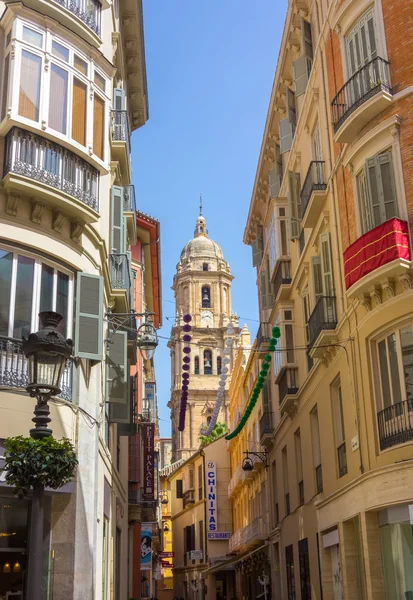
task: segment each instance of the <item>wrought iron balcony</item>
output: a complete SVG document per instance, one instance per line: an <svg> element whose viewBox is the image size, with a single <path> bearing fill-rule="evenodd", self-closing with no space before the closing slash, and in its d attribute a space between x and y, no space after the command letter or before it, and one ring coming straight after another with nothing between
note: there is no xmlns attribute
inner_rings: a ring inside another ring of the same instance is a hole
<svg viewBox="0 0 413 600"><path fill-rule="evenodd" d="M111 112L111 130L112 140L116 142L125 142L128 148L128 152L130 152L130 137L129 120L127 111L123 110L113 109Z"/></svg>
<svg viewBox="0 0 413 600"><path fill-rule="evenodd" d="M298 392L297 369L293 368L287 368L283 373L280 379L278 384L279 390L279 405L281 406L283 402L287 395L294 395Z"/></svg>
<svg viewBox="0 0 413 600"><path fill-rule="evenodd" d="M28 368L27 361L22 350L22 341L6 337L0 336L0 388L25 389L28 384ZM70 363L63 373L61 384L61 392L59 397L70 402L72 398L72 364Z"/></svg>
<svg viewBox="0 0 413 600"><path fill-rule="evenodd" d="M335 330L337 323L336 302L336 298L333 296L321 296L318 300L308 322L309 328L309 348L311 349L322 332L326 330Z"/></svg>
<svg viewBox="0 0 413 600"><path fill-rule="evenodd" d="M324 161L311 161L307 173L301 192L302 224L303 227L314 227L316 223L321 210L322 202L324 201L325 193L327 187L325 175L325 165Z"/></svg>
<svg viewBox="0 0 413 600"><path fill-rule="evenodd" d="M377 413L380 448L382 450L389 448L393 446L408 442L413 440L413 400L402 401L385 408L385 409Z"/></svg>
<svg viewBox="0 0 413 600"><path fill-rule="evenodd" d="M127 254L118 254L112 253L109 255L110 275L112 289L119 289L126 290L130 292L131 283L130 278L130 271L129 258Z"/></svg>
<svg viewBox="0 0 413 600"><path fill-rule="evenodd" d="M75 15L80 19L93 31L100 37L101 31L101 16L102 6L98 0L54 0L59 4Z"/></svg>
<svg viewBox="0 0 413 600"><path fill-rule="evenodd" d="M126 214L130 212L134 214L136 220L136 201L134 185L124 187L124 193L123 197L124 201L124 205L123 209Z"/></svg>
<svg viewBox="0 0 413 600"><path fill-rule="evenodd" d="M99 188L99 172L80 157L59 145L33 133L14 127L7 133L5 147L4 178L10 173L24 176L62 191L95 211L99 210L98 196Z"/></svg>
<svg viewBox="0 0 413 600"><path fill-rule="evenodd" d="M260 422L260 440L262 445L263 439L268 436L272 436L274 432L273 417L273 413L271 412L265 411L261 417Z"/></svg>
<svg viewBox="0 0 413 600"><path fill-rule="evenodd" d="M278 265L274 280L274 294L276 300L281 299L285 299L283 295L288 295L289 291L281 288L284 286L289 286L292 280L291 275L291 270L290 261L286 260L281 260ZM285 294L282 292L285 291Z"/></svg>
<svg viewBox="0 0 413 600"><path fill-rule="evenodd" d="M392 94L392 90L390 82L389 62L380 57L376 57L362 67L353 75L349 79L336 95L332 102L332 114L334 129L336 133L343 124L356 110L373 97L383 92L388 97L384 97L386 104L389 101L388 96ZM360 126L362 126L377 113L371 112L366 114ZM380 105L376 112L380 111L384 108Z"/></svg>

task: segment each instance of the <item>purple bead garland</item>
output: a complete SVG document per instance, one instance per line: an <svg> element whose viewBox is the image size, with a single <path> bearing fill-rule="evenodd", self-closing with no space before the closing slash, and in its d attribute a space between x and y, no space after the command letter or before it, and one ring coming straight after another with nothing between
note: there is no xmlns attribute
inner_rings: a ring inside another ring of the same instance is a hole
<svg viewBox="0 0 413 600"><path fill-rule="evenodd" d="M189 383L190 357L188 356L191 352L191 347L187 345L183 347L183 353L186 355L183 359L182 372L183 370L182 376L181 397L178 430L183 431L185 427L186 406L187 406ZM188 334L192 329L189 323L191 322L192 318L190 314L185 314L183 317L184 325L182 326L182 330L185 334L181 339L187 344L193 339Z"/></svg>

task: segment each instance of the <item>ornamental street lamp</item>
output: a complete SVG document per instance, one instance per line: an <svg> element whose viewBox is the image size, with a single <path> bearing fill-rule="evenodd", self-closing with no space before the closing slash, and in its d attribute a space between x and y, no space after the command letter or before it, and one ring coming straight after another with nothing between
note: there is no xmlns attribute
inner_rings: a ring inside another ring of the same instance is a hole
<svg viewBox="0 0 413 600"><path fill-rule="evenodd" d="M151 321L147 318L150 313L144 313L145 320L138 329L137 334L137 344L144 360L149 360L153 358L156 348L158 344L158 338L156 330L154 326Z"/></svg>
<svg viewBox="0 0 413 600"><path fill-rule="evenodd" d="M71 339L65 339L63 335L56 330L63 317L56 312L46 311L39 314L41 329L35 333L31 333L27 339L23 338L22 348L28 363L28 385L26 389L30 395L37 400L32 421L36 424L30 431L30 436L35 439L42 439L52 435L52 430L47 426L50 422L48 401L51 397L60 393L60 383L67 361L71 355L73 343ZM30 541L27 586L31 600L41 600L42 592L43 534L44 504L44 484L34 484L33 491L31 509Z"/></svg>

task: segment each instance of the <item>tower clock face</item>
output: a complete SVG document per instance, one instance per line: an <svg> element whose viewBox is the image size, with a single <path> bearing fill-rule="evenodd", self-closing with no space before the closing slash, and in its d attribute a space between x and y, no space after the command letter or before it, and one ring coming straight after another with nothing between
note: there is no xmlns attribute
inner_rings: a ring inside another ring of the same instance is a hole
<svg viewBox="0 0 413 600"><path fill-rule="evenodd" d="M211 311L205 310L201 312L201 325L204 326L212 326L213 324L213 315Z"/></svg>

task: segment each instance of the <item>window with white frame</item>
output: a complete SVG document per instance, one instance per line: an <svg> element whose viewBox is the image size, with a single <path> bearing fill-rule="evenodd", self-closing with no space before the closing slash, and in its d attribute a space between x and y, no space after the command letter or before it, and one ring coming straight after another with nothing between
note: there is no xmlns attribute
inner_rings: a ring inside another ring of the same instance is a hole
<svg viewBox="0 0 413 600"><path fill-rule="evenodd" d="M288 240L287 233L287 205L281 206L277 204L272 214L270 224L266 231L266 235L268 242L268 251L270 274L272 274L277 260L289 256Z"/></svg>
<svg viewBox="0 0 413 600"><path fill-rule="evenodd" d="M38 329L38 313L44 311L55 311L62 315L63 319L57 329L66 337L71 337L72 331L73 285L73 275L61 267L41 258L4 248L0 248L0 288L2 292L0 296L0 336L19 339Z"/></svg>
<svg viewBox="0 0 413 600"><path fill-rule="evenodd" d="M346 37L347 64L349 77L350 77L377 56L377 40L376 29L374 19L373 8L362 16Z"/></svg>
<svg viewBox="0 0 413 600"><path fill-rule="evenodd" d="M379 409L385 409L398 404L404 401L412 402L413 398L413 324L409 324L398 328L375 341L373 346L377 367L377 400Z"/></svg>
<svg viewBox="0 0 413 600"><path fill-rule="evenodd" d="M274 324L279 327L281 331L280 344L278 351L274 353L274 377L277 377L284 368L295 363L294 338L294 330L293 311L290 309L282 309L279 314Z"/></svg>
<svg viewBox="0 0 413 600"><path fill-rule="evenodd" d="M399 216L394 170L391 150L388 150L367 159L363 167L356 176L362 234L378 226L390 219Z"/></svg>
<svg viewBox="0 0 413 600"><path fill-rule="evenodd" d="M6 36L4 71L4 81L8 83L3 86L1 116L3 120L9 107L13 116L18 120L29 125L36 121L44 129L84 148L90 145L94 155L104 161L104 142L106 138L105 129L107 125L108 80L104 73L100 72L94 61L84 54L77 48L49 31L44 30L36 25L17 19L13 25L14 38L14 60L10 61L11 36Z"/></svg>

